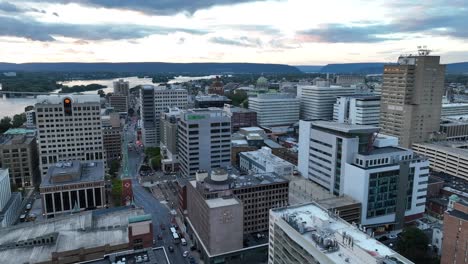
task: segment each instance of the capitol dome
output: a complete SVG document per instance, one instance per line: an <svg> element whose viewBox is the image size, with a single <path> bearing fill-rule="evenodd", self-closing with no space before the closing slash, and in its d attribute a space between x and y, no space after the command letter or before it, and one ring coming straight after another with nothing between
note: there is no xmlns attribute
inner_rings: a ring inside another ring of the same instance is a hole
<svg viewBox="0 0 468 264"><path fill-rule="evenodd" d="M262 77L259 77L256 83L256 87L259 88L268 88L269 84L268 85L268 81L265 77L261 76Z"/></svg>

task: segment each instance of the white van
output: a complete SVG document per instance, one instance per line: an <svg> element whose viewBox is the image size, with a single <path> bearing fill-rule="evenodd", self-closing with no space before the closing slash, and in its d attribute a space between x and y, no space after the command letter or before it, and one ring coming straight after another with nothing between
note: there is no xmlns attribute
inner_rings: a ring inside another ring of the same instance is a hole
<svg viewBox="0 0 468 264"><path fill-rule="evenodd" d="M181 240L181 244L184 246L188 245L187 244L186 240L183 238Z"/></svg>

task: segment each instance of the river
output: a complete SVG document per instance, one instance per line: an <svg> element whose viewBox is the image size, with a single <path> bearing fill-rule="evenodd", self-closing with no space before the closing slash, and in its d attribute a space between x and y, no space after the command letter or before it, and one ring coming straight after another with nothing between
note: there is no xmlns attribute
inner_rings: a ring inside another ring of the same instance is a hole
<svg viewBox="0 0 468 264"><path fill-rule="evenodd" d="M78 85L99 84L107 87L103 89L105 93L113 92L113 82L122 79L129 82L131 88L138 85L149 84L158 85L157 83L153 84L151 78L126 77L124 78L109 79L91 80L74 80L72 81L60 82L64 85L71 86ZM32 98L5 98L0 95L0 118L7 116L11 117L16 114L23 113L26 106L35 104L36 99ZM180 76L176 77L168 82L169 84L187 82L193 80L208 79L215 78L217 75L210 75L208 76L198 76L194 77L184 76ZM97 91L87 91L82 94L97 94ZM58 92L58 90L53 92Z"/></svg>

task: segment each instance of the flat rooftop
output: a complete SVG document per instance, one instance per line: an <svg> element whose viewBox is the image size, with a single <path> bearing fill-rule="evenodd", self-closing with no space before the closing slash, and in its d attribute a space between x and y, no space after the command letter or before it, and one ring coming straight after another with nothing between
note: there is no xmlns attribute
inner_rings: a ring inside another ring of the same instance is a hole
<svg viewBox="0 0 468 264"><path fill-rule="evenodd" d="M283 220L296 230L297 239L301 236L314 247L319 248L333 263L367 263L365 260L386 258L386 256L395 258L403 263L413 263L388 247L363 232L356 226L348 223L342 219L333 215L326 210L315 203L309 204L277 209L272 209L270 213ZM337 242L338 247L334 250L328 251L321 247L320 243L317 243L313 238L317 235L324 239L328 238ZM301 232L298 227L304 222L304 230ZM352 241L352 245L345 242ZM348 257L348 262L344 260Z"/></svg>
<svg viewBox="0 0 468 264"><path fill-rule="evenodd" d="M36 133L36 129L18 128L11 128L2 134L7 135L24 135L22 134L31 135L35 135Z"/></svg>
<svg viewBox="0 0 468 264"><path fill-rule="evenodd" d="M242 152L238 155L243 156L244 156L257 163L261 165L266 167L267 165L274 166L290 166L294 167L295 166L291 163L273 154L272 153L270 148L266 147L262 147L261 149L254 151Z"/></svg>
<svg viewBox="0 0 468 264"><path fill-rule="evenodd" d="M74 161L70 162L58 163L54 166L50 167L47 173L43 178L40 187L48 187L60 185L71 184L83 182L90 182L103 181L105 176L104 165L102 161L96 162L86 162L80 163L80 161ZM68 180L56 180L62 176L66 176ZM72 177L67 177L70 175Z"/></svg>
<svg viewBox="0 0 468 264"><path fill-rule="evenodd" d="M312 121L312 127L318 127L345 133L370 133L377 132L379 131L379 127L374 126L360 125L351 124L334 122L330 121Z"/></svg>
<svg viewBox="0 0 468 264"><path fill-rule="evenodd" d="M234 198L216 198L214 199L209 199L205 200L209 208L215 208L229 206L240 204L240 202Z"/></svg>
<svg viewBox="0 0 468 264"><path fill-rule="evenodd" d="M96 94L97 95L85 94L50 94L48 95L38 95L36 100L37 104L62 104L64 99L69 97L72 101L72 103L100 103L100 96Z"/></svg>
<svg viewBox="0 0 468 264"><path fill-rule="evenodd" d="M361 155L366 156L375 155L386 154L403 152L412 151L410 150L409 150L397 147L383 147L381 148L374 148L368 152L358 153Z"/></svg>
<svg viewBox="0 0 468 264"><path fill-rule="evenodd" d="M464 149L459 147L466 147L468 142L464 142L458 143L454 141L437 141L439 142L425 143L415 143L415 145L420 145L425 147L439 150L444 151L455 154L461 156L467 157L468 155L468 149Z"/></svg>
<svg viewBox="0 0 468 264"><path fill-rule="evenodd" d="M31 263L50 261L53 252L61 252L83 248L92 248L107 245L118 245L128 243L128 217L144 214L143 209L135 209L127 207L118 207L111 209L104 209L93 211L87 211L72 215L51 219L38 223L27 223L18 225L8 228L0 229L0 263L11 263L12 258L17 263ZM35 239L50 235L51 234L58 234L54 243L19 247L5 248L6 245L16 244L17 242Z"/></svg>
<svg viewBox="0 0 468 264"><path fill-rule="evenodd" d="M217 95L203 95L201 96L196 96L195 99L197 101L223 101L230 102L231 100L225 96Z"/></svg>

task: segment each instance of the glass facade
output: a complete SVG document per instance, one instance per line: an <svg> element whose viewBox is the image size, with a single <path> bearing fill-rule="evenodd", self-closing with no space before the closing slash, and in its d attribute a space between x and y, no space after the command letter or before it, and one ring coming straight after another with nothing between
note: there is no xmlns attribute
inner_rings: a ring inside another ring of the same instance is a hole
<svg viewBox="0 0 468 264"><path fill-rule="evenodd" d="M367 218L377 217L393 213L395 212L396 207L397 189L400 170L393 170L389 171L374 173L370 173L369 186L368 197Z"/></svg>

